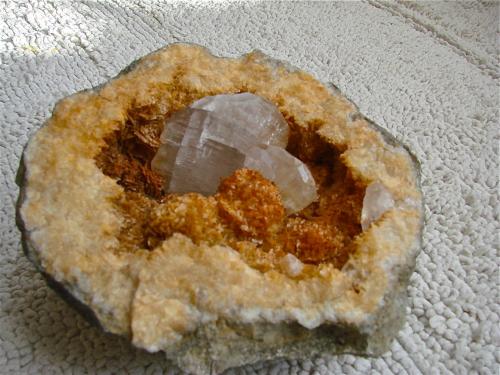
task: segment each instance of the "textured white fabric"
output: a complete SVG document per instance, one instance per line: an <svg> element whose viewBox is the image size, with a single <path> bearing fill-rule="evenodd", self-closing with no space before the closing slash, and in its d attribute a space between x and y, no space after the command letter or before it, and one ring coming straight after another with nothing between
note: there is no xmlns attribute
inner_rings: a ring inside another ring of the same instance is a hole
<svg viewBox="0 0 500 375"><path fill-rule="evenodd" d="M498 17L499 3L459 3L429 2L414 4L369 2L361 3L237 3L223 2L199 3L124 1L86 1L13 0L0 2L0 178L0 373L66 374L101 373L159 374L163 371L175 372L161 353L149 354L129 347L125 339L109 336L92 327L50 291L21 252L19 234L15 226L14 205L18 191L13 181L23 146L50 113L55 102L67 94L104 82L138 57L171 42L188 41L203 44L219 55L235 56L256 48L315 74L320 80L334 82L360 107L361 111L411 147L422 163L422 180L426 203L426 222L423 251L417 261L417 270L411 279L408 321L389 353L378 359L364 359L348 355L292 361L278 360L246 367L234 373L305 373L498 374L500 357L498 246L499 221L498 171L499 117Z"/></svg>

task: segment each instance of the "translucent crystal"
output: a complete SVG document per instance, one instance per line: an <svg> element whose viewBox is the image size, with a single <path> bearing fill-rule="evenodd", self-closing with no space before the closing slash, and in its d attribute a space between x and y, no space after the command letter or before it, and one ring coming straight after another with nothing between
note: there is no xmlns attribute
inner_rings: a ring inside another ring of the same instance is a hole
<svg viewBox="0 0 500 375"><path fill-rule="evenodd" d="M281 258L280 261L280 265L283 270L290 276L295 277L301 274L303 270L304 266L304 264L296 257L292 254L289 253Z"/></svg>
<svg viewBox="0 0 500 375"><path fill-rule="evenodd" d="M168 121L168 126L165 126L160 137L160 141L163 146L159 147L157 153L152 161L152 169L164 176L166 181L170 181L178 152L191 117L195 120L193 111L188 109L183 111L178 111L171 116ZM201 117L202 113L199 114Z"/></svg>
<svg viewBox="0 0 500 375"><path fill-rule="evenodd" d="M367 230L371 224L375 221L385 212L394 207L394 200L391 194L384 185L378 182L371 183L368 187L367 187L363 201L363 205L361 217L361 223L363 231Z"/></svg>
<svg viewBox="0 0 500 375"><path fill-rule="evenodd" d="M257 170L277 185L281 192L284 205L288 212L296 212L310 204L316 197L316 189L313 177L305 165L285 150L288 139L288 125L278 109L271 103L253 94L244 94L210 96L194 102L190 107L174 114L169 118L160 137L161 145L152 162L152 168L165 177L165 189L170 192L182 193L197 192L207 195L214 194L222 178L226 177L239 168L245 167Z"/></svg>
<svg viewBox="0 0 500 375"><path fill-rule="evenodd" d="M241 167L245 159L245 155L238 151L237 149L210 139L206 139L201 148L199 145L182 145L182 148L178 152L169 188L171 192L181 193L196 192L206 195L210 195L214 193L222 178L230 175L237 169Z"/></svg>
<svg viewBox="0 0 500 375"><path fill-rule="evenodd" d="M270 144L282 147L286 147L289 133L288 124L274 104L256 95L249 93L243 93L239 94L232 94L209 96L201 99L193 103L190 107L209 111L220 117L225 119L231 123L232 127L225 127L219 135L224 136L227 130L231 130L235 133L243 133L240 138L246 140L241 144L236 146L246 148L259 144ZM217 136L216 132L209 130L212 136ZM226 137L227 141L233 137Z"/></svg>
<svg viewBox="0 0 500 375"><path fill-rule="evenodd" d="M281 193L284 206L289 213L299 211L304 208L317 198L316 188L314 178L306 165L282 148L275 146L268 146L263 145L256 146L247 151L245 161L245 167L248 168L258 170L262 175L276 184Z"/></svg>

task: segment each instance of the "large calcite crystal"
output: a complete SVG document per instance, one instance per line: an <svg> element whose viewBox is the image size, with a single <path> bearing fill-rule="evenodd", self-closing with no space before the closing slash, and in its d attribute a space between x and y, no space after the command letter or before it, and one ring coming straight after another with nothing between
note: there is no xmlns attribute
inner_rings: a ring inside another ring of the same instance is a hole
<svg viewBox="0 0 500 375"><path fill-rule="evenodd" d="M249 93L242 93L240 94L225 94L206 97L196 101L190 105L191 108L202 109L210 112L221 119L233 124L229 128L236 134L233 136L224 134L224 130L219 132L221 141L227 140L235 146L241 147L242 151L245 151L256 144L266 144L287 147L289 132L288 125L276 106L268 101L256 95ZM217 136L217 132L214 132L213 136ZM226 131L229 127L224 127Z"/></svg>
<svg viewBox="0 0 500 375"><path fill-rule="evenodd" d="M207 195L214 194L222 178L229 176L233 171L244 166L258 171L279 186L285 208L290 213L297 212L306 207L316 199L316 189L314 179L306 165L285 150L288 142L288 126L282 115L273 104L253 94L243 92L242 94L209 96L195 102L186 109L175 113L167 121L160 137L161 145L151 163L153 170L165 177L165 190L174 193L198 192Z"/></svg>
<svg viewBox="0 0 500 375"><path fill-rule="evenodd" d="M18 178L20 189L17 217L25 252L54 289L106 331L128 337L135 346L151 351L162 351L184 370L204 375L247 363L279 357L299 358L340 353L379 355L386 351L404 322L407 284L420 246L423 213L417 162L406 148L366 118L334 86L322 84L308 74L254 52L237 59L215 57L199 46L174 44L145 57L104 85L60 100L47 124L34 134L24 152ZM267 142L253 142L244 148L226 140L259 133L254 123L240 127L234 124L262 115L252 105L242 120L222 129L235 133L228 138L209 137L201 149L184 140L201 139L195 134L208 128L186 126L187 120L208 121L220 110L229 113L239 107L230 101L255 97L279 111L265 128ZM208 151L202 168L224 170L223 178L196 173L178 175L174 163L192 163L193 153ZM165 182L179 177L179 191L171 193L165 189ZM305 197L315 193L316 199L301 209ZM288 188L306 182L299 195ZM152 168L154 155L166 162ZM199 192L182 190L186 181Z"/></svg>

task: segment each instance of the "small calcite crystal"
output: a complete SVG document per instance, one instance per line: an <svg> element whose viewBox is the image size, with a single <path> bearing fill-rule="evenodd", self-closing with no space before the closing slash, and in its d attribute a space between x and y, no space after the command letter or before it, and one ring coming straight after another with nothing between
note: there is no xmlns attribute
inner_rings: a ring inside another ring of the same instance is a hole
<svg viewBox="0 0 500 375"><path fill-rule="evenodd" d="M292 254L289 253L281 258L280 261L280 265L285 272L292 277L295 277L301 274L302 270L303 272L304 265L299 259Z"/></svg>
<svg viewBox="0 0 500 375"><path fill-rule="evenodd" d="M161 145L152 161L152 166L154 170L165 177L165 187L167 191L177 193L197 192L207 195L214 194L222 178L229 176L236 169L243 167L257 170L277 185L281 193L284 205L289 213L298 212L317 198L315 181L306 165L285 150L288 140L288 125L279 111L273 104L253 94L243 92L242 94L209 96L192 103L189 108L176 112L166 123L160 138Z"/></svg>
<svg viewBox="0 0 500 375"><path fill-rule="evenodd" d="M394 207L395 202L391 194L384 185L378 182L374 182L367 187L363 201L363 207L361 217L361 225L363 230L366 231L372 223L378 219L383 214L390 209Z"/></svg>

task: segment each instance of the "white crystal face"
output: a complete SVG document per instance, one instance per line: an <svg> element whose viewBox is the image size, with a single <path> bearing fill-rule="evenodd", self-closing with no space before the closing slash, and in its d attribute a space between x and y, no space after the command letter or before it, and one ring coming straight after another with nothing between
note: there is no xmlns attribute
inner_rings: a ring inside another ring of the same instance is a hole
<svg viewBox="0 0 500 375"><path fill-rule="evenodd" d="M288 213L297 212L304 208L317 198L316 187L314 179L306 165L282 148L275 146L268 146L262 145L251 148L246 154L244 166L247 168L259 171L262 175L276 184L282 196L283 204Z"/></svg>
<svg viewBox="0 0 500 375"><path fill-rule="evenodd" d="M288 253L280 259L280 265L285 272L289 275L293 277L295 277L301 274L304 267L304 264L297 258L292 254Z"/></svg>
<svg viewBox="0 0 500 375"><path fill-rule="evenodd" d="M243 93L239 94L227 94L205 97L193 103L190 107L209 111L221 118L228 120L233 126L231 127L235 133L246 133L241 137L246 140L241 146L245 147L252 146L259 144L271 144L285 148L287 144L289 131L288 124L274 104L256 95L249 93ZM226 126L223 130L227 131Z"/></svg>
<svg viewBox="0 0 500 375"><path fill-rule="evenodd" d="M160 137L161 145L151 163L153 170L165 177L165 189L170 192L180 193L195 192L210 195L215 193L221 180L233 173L236 169L244 167L254 169L276 184L281 193L284 206L289 213L300 211L317 198L315 182L307 166L285 150L288 140L288 125L278 109L271 103L253 94L244 93L231 95L221 95L206 97L193 103L190 107L175 113L168 120Z"/></svg>
<svg viewBox="0 0 500 375"><path fill-rule="evenodd" d="M363 206L361 216L361 224L363 231L366 231L372 223L378 219L383 213L394 207L395 202L391 194L384 185L378 182L374 182L367 187L363 201Z"/></svg>

